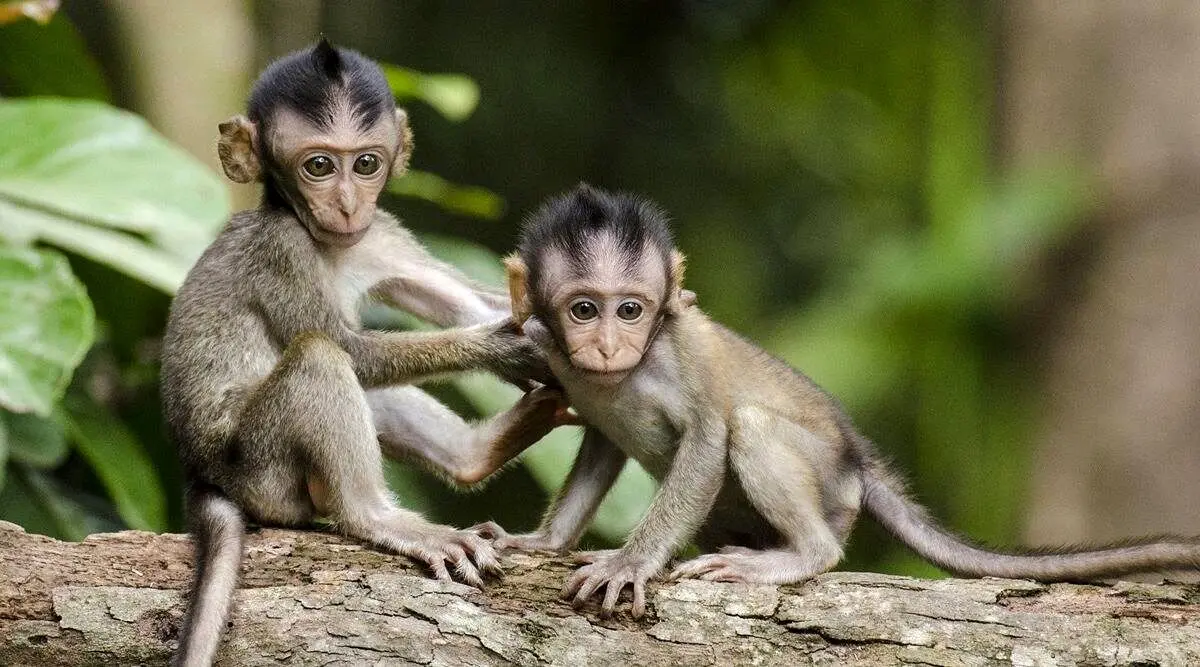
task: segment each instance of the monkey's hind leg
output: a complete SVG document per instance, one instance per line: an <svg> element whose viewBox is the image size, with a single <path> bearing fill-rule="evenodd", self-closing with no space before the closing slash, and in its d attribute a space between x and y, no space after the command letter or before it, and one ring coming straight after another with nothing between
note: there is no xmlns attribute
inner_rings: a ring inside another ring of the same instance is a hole
<svg viewBox="0 0 1200 667"><path fill-rule="evenodd" d="M279 364L261 384L243 414L254 417L255 429L247 423L247 432L238 434L244 439L253 439L261 451L277 451L266 476L248 494L255 504L280 507L283 499L271 501L271 494L302 498L334 522L340 532L425 563L439 579L451 580L448 561L460 580L482 587L480 571L498 573L500 569L493 546L473 533L431 523L416 513L397 506L386 485L373 417L348 355L326 336L308 332L293 339Z"/></svg>
<svg viewBox="0 0 1200 667"><path fill-rule="evenodd" d="M779 584L803 581L832 568L842 557L843 530L831 526L822 503L823 482L836 473L820 468L831 447L811 432L775 413L755 407L739 407L730 419L729 452L731 467L751 504L785 539L779 548L760 551L737 546L726 547L714 554L707 554L681 564L671 573L671 578L697 578L706 580ZM846 495L854 495L851 487Z"/></svg>
<svg viewBox="0 0 1200 667"><path fill-rule="evenodd" d="M564 423L566 404L561 392L545 388L536 389L526 394L511 408L477 424L467 422L427 393L411 385L367 391L366 397L371 409L382 452L390 458L421 463L455 484L470 486L483 480L501 468L510 460L546 435L553 427Z"/></svg>

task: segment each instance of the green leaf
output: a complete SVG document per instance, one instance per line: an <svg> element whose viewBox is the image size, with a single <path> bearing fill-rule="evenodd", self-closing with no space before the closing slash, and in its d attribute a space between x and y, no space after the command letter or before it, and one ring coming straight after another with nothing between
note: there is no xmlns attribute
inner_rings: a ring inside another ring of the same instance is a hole
<svg viewBox="0 0 1200 667"><path fill-rule="evenodd" d="M213 172L154 132L142 118L97 102L44 98L0 101L0 170L0 201L53 216L133 232L147 237L151 242L189 260L198 255L227 216L229 207L226 190Z"/></svg>
<svg viewBox="0 0 1200 667"><path fill-rule="evenodd" d="M484 219L493 220L498 219L504 213L505 203L500 196L482 187L457 185L448 181L437 175L417 170L409 170L404 176L388 181L387 191L393 194L418 198L434 203L449 211Z"/></svg>
<svg viewBox="0 0 1200 667"><path fill-rule="evenodd" d="M6 412L0 422L0 427L7 425L10 455L12 459L40 468L52 468L62 463L69 451L62 425L52 419L39 417L35 415Z"/></svg>
<svg viewBox="0 0 1200 667"><path fill-rule="evenodd" d="M30 531L53 536L63 540L80 541L96 529L103 527L103 523L86 511L81 503L70 497L65 489L51 477L24 466L11 467L13 474L8 485L0 493L0 517L22 526Z"/></svg>
<svg viewBox="0 0 1200 667"><path fill-rule="evenodd" d="M166 498L153 465L142 445L123 423L106 409L82 397L71 395L64 401L61 416L68 432L77 449L95 471L112 499L121 518L132 528L160 532L166 529Z"/></svg>
<svg viewBox="0 0 1200 667"><path fill-rule="evenodd" d="M14 412L33 412L48 417L54 403L60 398L76 367L91 344L94 333L94 312L85 290L72 273L64 257L53 251L11 248L0 245L0 405Z"/></svg>
<svg viewBox="0 0 1200 667"><path fill-rule="evenodd" d="M607 540L620 541L625 537L651 502L656 485L652 477L636 464L627 465L603 502L590 529ZM559 427L521 455L520 459L540 486L552 492L561 487L578 452L580 437L580 428ZM521 395L519 390L485 374L473 373L457 376L451 381L482 414L493 414L512 406Z"/></svg>
<svg viewBox="0 0 1200 667"><path fill-rule="evenodd" d="M471 115L479 104L480 91L476 82L467 76L458 74L426 74L411 69L389 64L380 64L393 94L399 99L418 99L428 104L449 120L453 122L461 122Z"/></svg>
<svg viewBox="0 0 1200 667"><path fill-rule="evenodd" d="M119 271L168 294L173 294L182 283L193 260L148 243L140 237L117 230L98 227L32 209L18 207L0 200L0 218L9 223L7 234L16 241L31 237L90 259Z"/></svg>
<svg viewBox="0 0 1200 667"><path fill-rule="evenodd" d="M58 14L45 26L28 20L20 20L0 27L0 44L5 45L0 51L0 88L5 94L18 96L51 95L107 101L111 98L107 84L96 61L91 57L83 40L75 28L65 16Z"/></svg>

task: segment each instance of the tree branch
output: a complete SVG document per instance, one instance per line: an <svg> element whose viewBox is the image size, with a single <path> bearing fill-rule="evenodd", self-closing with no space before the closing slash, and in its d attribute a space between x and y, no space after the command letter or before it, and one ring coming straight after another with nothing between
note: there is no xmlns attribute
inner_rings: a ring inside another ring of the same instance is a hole
<svg viewBox="0 0 1200 667"><path fill-rule="evenodd" d="M780 587L691 581L652 587L650 617L640 624L624 616L601 621L592 607L579 614L556 596L571 566L568 559L505 555L506 578L484 590L432 581L404 558L382 554L327 533L265 530L250 535L233 621L219 656L226 665L293 664L575 665L579 664L694 665L763 664L982 664L1004 660L1019 664L1200 664L1200 590L1193 586L1120 583L1113 586L1046 585L1016 580L923 580L864 573L828 573L806 584ZM94 535L80 543L60 542L0 521L0 665L126 664L163 662L174 647L184 590L191 575L191 546L187 536L136 532Z"/></svg>

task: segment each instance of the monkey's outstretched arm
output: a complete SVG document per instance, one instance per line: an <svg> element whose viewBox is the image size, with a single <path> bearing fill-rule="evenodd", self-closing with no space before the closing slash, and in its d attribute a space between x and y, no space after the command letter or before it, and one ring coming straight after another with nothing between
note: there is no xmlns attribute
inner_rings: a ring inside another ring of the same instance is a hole
<svg viewBox="0 0 1200 667"><path fill-rule="evenodd" d="M645 582L659 572L672 555L698 528L710 512L724 480L726 463L725 428L722 421L709 416L699 420L684 430L672 465L647 513L622 549L589 557L591 562L578 570L569 578L564 588L564 597L572 597L577 607L602 587L606 588L600 615L611 615L622 589L627 585L633 586L632 614L637 619L645 613Z"/></svg>
<svg viewBox="0 0 1200 667"><path fill-rule="evenodd" d="M602 500L613 485L627 460L627 456L597 430L589 427L585 429L581 447L563 487L556 496L537 530L532 533L520 535L510 535L493 522L476 525L474 529L496 539L495 546L502 549L509 548L529 550L564 551L576 544L591 521Z"/></svg>
<svg viewBox="0 0 1200 667"><path fill-rule="evenodd" d="M473 281L453 266L437 259L405 229L395 229L388 237L389 245L386 251L399 272L383 280L372 288L371 293L391 305L439 326L465 326L492 321L506 317L511 313L507 295Z"/></svg>

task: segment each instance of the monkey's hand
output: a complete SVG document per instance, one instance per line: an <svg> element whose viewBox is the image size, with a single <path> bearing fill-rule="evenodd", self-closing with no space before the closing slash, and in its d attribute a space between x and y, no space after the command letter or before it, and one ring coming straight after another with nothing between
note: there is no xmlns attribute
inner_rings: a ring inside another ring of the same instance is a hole
<svg viewBox="0 0 1200 667"><path fill-rule="evenodd" d="M488 539L492 539L494 547L501 550L537 551L557 553L562 553L574 545L543 532L536 532L514 535L510 534L503 528L494 522L488 521L474 526L469 529Z"/></svg>
<svg viewBox="0 0 1200 667"><path fill-rule="evenodd" d="M448 526L430 524L420 528L405 536L392 545L398 553L422 562L431 569L437 579L445 581L459 580L478 588L484 588L483 575L502 576L503 572L492 544L477 534L468 530L458 530ZM453 566L453 577L447 563Z"/></svg>
<svg viewBox="0 0 1200 667"><path fill-rule="evenodd" d="M628 586L632 586L632 599L631 614L637 620L645 615L645 583L662 569L662 563L648 556L627 553L623 550L604 550L578 553L575 557L577 561L587 563L568 578L562 592L563 598L572 598L572 606L579 608L602 587L606 588L599 615L606 618L612 615L621 592Z"/></svg>
<svg viewBox="0 0 1200 667"><path fill-rule="evenodd" d="M552 374L545 354L541 347L523 334L521 325L510 317L493 324L483 325L488 328L486 339L489 347L491 360L488 366L488 370L503 379L525 390L532 389L531 380L548 386L558 386L558 382Z"/></svg>

